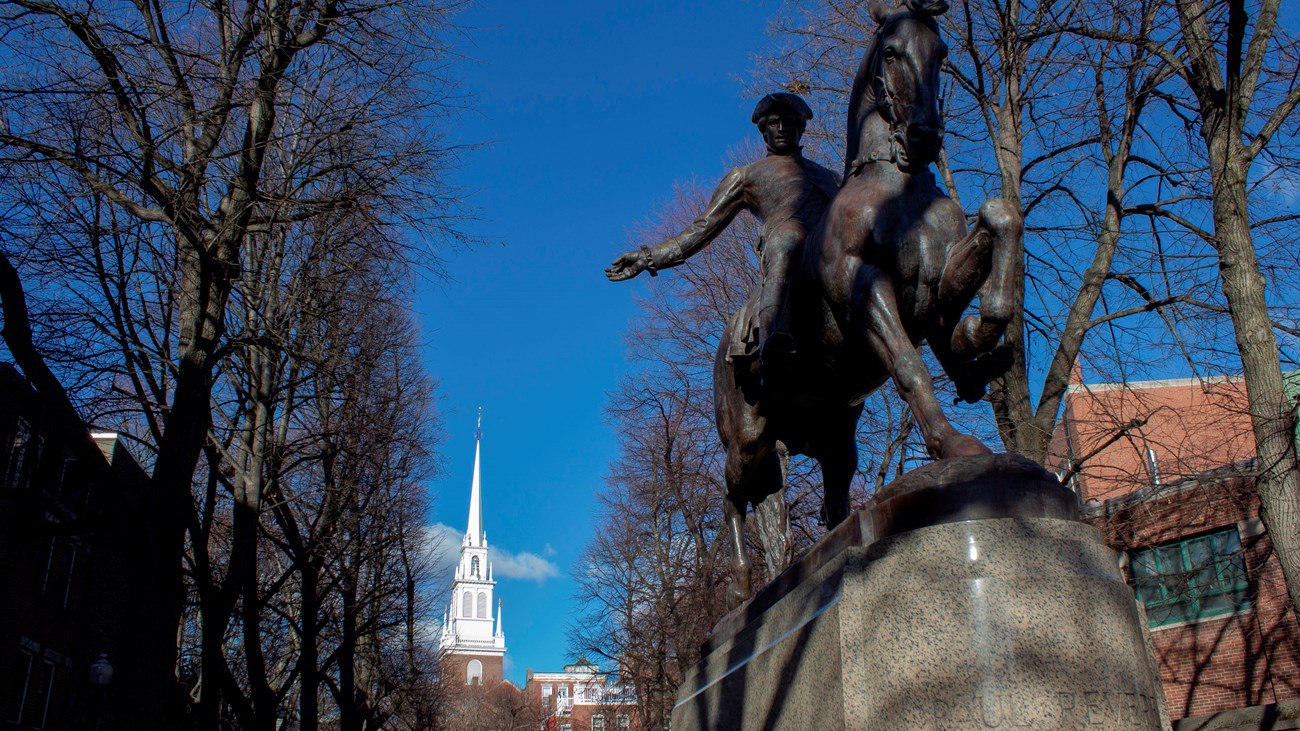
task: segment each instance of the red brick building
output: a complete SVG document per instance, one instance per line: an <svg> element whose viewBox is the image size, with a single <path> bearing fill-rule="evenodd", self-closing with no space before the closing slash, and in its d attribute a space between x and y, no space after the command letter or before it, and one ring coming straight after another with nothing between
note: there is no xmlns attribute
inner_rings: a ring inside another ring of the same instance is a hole
<svg viewBox="0 0 1300 731"><path fill-rule="evenodd" d="M635 698L628 690L609 683L607 675L601 672L598 666L581 657L577 662L565 666L562 673L541 673L528 670L524 693L530 705L540 706L545 717L542 726L543 731L640 731L640 724L636 712Z"/></svg>
<svg viewBox="0 0 1300 731"><path fill-rule="evenodd" d="M1278 703L1300 698L1300 628L1268 536L1259 519L1259 504L1253 488L1253 441L1242 380L1222 378L1084 385L1077 382L1070 385L1046 462L1078 492L1087 519L1102 529L1108 543L1118 551L1146 613L1174 728L1199 728L1207 716L1220 714L1219 723L1235 717L1255 728L1275 728L1260 722L1278 714Z"/></svg>

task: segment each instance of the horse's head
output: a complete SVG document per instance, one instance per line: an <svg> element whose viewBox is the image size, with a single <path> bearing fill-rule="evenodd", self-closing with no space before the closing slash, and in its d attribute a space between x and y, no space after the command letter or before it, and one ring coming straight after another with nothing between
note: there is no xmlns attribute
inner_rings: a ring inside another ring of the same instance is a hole
<svg viewBox="0 0 1300 731"><path fill-rule="evenodd" d="M872 18L879 24L867 59L869 79L874 80L869 92L879 113L889 125L892 157L901 169L910 172L923 170L938 157L944 129L940 107L939 76L942 64L947 55L947 47L940 37L935 17L948 9L948 0L906 0L903 8L895 8L882 0L871 0L869 7Z"/></svg>

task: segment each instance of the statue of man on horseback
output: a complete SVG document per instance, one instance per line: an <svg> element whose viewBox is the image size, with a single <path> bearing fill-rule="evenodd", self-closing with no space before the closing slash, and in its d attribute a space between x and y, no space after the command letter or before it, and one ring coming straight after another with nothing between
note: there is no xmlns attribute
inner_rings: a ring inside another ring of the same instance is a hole
<svg viewBox="0 0 1300 731"><path fill-rule="evenodd" d="M726 452L727 518L731 531L735 577L733 600L750 594L750 563L743 540L747 508L765 506L768 499L783 500L782 452L807 455L819 462L824 490L823 517L830 528L847 518L849 486L857 466L856 428L864 398L890 378L908 404L930 454L938 460L991 453L977 438L954 429L940 406L918 347L924 340L965 401L982 399L987 383L1008 367L1007 348L997 345L1008 322L1023 303L1014 279L1023 263L1023 217L1016 205L997 199L984 202L969 233L963 212L937 185L929 168L940 152L944 128L939 108L939 73L947 51L934 18L948 9L947 0L907 0L898 8L873 0L868 5L878 28L859 67L850 96L846 135L845 179L817 220L800 220L808 234L789 280L787 318L794 344L788 366L757 388L749 369L737 368L728 346L746 335L749 321L764 308L763 292L755 291L724 333L715 362L714 385L717 427ZM607 273L613 279L633 268L659 267L658 253L666 244L651 251L625 253ZM979 311L966 314L977 295Z"/></svg>
<svg viewBox="0 0 1300 731"><path fill-rule="evenodd" d="M793 340L786 315L786 300L791 275L798 262L808 230L818 221L839 187L833 172L803 156L799 142L813 113L804 100L795 94L782 92L765 95L757 104L751 116L767 146L767 158L729 172L715 190L705 211L678 235L654 247L627 252L616 259L605 272L612 281L627 280L648 269L652 276L660 269L677 266L716 238L741 211L747 210L763 221L762 235L756 246L762 265L759 303L753 317L749 317L734 342L728 343L728 361L743 364L759 353L789 355L793 353Z"/></svg>

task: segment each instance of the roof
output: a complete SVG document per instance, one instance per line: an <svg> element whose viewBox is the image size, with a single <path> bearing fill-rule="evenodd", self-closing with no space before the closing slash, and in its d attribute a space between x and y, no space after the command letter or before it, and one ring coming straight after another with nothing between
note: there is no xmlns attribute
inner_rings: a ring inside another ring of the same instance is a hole
<svg viewBox="0 0 1300 731"><path fill-rule="evenodd" d="M1049 447L1046 466L1059 474L1078 473L1074 484L1084 502L1118 497L1148 485L1166 484L1212 469L1251 460L1255 452L1244 382L1240 376L1220 376L1211 378L1100 384L1072 384L1067 392L1064 408Z"/></svg>

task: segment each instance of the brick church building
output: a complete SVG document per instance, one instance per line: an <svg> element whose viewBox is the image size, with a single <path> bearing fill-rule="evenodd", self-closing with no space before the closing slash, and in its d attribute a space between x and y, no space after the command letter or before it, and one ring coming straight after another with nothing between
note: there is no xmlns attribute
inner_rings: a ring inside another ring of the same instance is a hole
<svg viewBox="0 0 1300 731"><path fill-rule="evenodd" d="M1227 728L1296 728L1273 723L1300 700L1300 627L1268 535L1263 526L1254 485L1254 445L1244 383L1239 376L1121 383L1083 384L1075 370L1046 462L1078 495L1087 520L1101 529L1108 544L1121 553L1121 563L1145 611L1174 729Z"/></svg>
<svg viewBox="0 0 1300 731"><path fill-rule="evenodd" d="M442 654L441 666L444 683L455 685L479 685L494 687L503 681L504 657L506 649L500 604L496 602L494 618L494 581L488 554L487 536L482 526L481 493L481 413L475 453L467 528L461 542L460 555L440 636L439 647Z"/></svg>
<svg viewBox="0 0 1300 731"><path fill-rule="evenodd" d="M466 532L461 538L460 553L439 637L440 667L443 691L447 700L442 728L460 731L490 731L503 728L549 731L639 731L634 694L609 682L608 676L583 658L560 673L535 673L529 669L524 690L504 678L505 640L500 602L494 603L495 582L483 520L481 466L481 416L480 412Z"/></svg>

